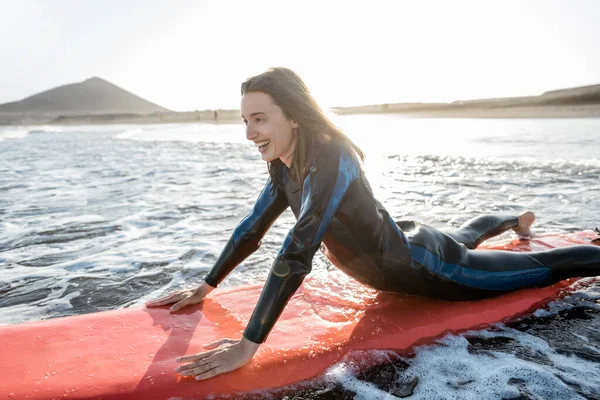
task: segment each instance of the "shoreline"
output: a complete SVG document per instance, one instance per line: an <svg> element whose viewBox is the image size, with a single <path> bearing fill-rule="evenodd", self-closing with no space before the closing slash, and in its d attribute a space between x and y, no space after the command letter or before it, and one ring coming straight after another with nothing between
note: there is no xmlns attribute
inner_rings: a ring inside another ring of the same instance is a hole
<svg viewBox="0 0 600 400"><path fill-rule="evenodd" d="M410 118L593 118L600 117L600 84L548 91L538 96L528 96L462 100L445 103L395 103L337 107L328 108L332 113L338 115L377 114L395 115ZM0 125L63 125L86 124L148 124L171 123L241 123L240 109L230 109L197 110L180 112L167 110L162 108L153 112L116 112L108 111L86 112L71 110L65 105L63 111L41 112L27 108L23 111L0 111ZM97 82L111 85L97 78ZM89 84L90 80L81 84Z"/></svg>
<svg viewBox="0 0 600 400"><path fill-rule="evenodd" d="M369 115L373 114L395 116L409 118L524 118L600 118L600 104L531 105L503 105L491 106L487 104L458 104L454 103L442 104L429 103L417 104L397 103L399 104L381 104L351 107L341 107L331 108L331 112L335 115ZM205 110L203 111L177 112L170 112L146 114L112 114L63 116L51 115L9 114L0 114L0 126L9 126L26 125L30 126L43 125L73 125L136 124L187 123L225 123L229 124L242 123L239 110Z"/></svg>

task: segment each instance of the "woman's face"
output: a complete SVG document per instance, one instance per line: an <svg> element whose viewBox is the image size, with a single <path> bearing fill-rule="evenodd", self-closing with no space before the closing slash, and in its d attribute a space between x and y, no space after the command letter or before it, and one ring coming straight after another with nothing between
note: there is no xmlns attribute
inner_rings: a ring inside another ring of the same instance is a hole
<svg viewBox="0 0 600 400"><path fill-rule="evenodd" d="M242 117L246 125L246 138L254 142L263 160L268 162L279 158L288 168L291 166L292 158L296 142L293 130L299 126L295 121L291 121L286 118L281 108L275 104L272 98L268 94L261 92L249 92L242 96L241 107Z"/></svg>

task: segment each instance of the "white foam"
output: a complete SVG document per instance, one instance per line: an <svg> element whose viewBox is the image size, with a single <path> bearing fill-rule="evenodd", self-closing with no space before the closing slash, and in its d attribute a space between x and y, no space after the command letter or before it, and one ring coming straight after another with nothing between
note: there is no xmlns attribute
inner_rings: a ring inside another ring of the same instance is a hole
<svg viewBox="0 0 600 400"><path fill-rule="evenodd" d="M69 216L60 221L60 224L83 223L82 224L88 223L101 222L105 221L105 219L103 216L96 214L84 214L86 215L70 216Z"/></svg>
<svg viewBox="0 0 600 400"><path fill-rule="evenodd" d="M538 354L540 360L547 359L549 363L529 361L508 353L490 350L473 354L469 352L469 343L465 336L457 335L447 335L435 344L416 348L414 358L404 358L409 365L405 371L399 371L398 382L401 386L407 385L417 377L418 381L410 400L465 399L479 400L517 397L521 395L520 389L532 398L555 399L582 399L580 395L566 383L578 388L586 396L600 393L600 365L575 356L570 356L557 353L543 339L497 324L493 330L473 331L465 335L486 339L502 337L512 339L516 346L527 349L529 353ZM325 378L331 386L339 384L344 388L356 393L356 399L391 399L395 397L378 388L374 384L357 379L355 375L358 371L351 362L343 361L330 368L325 374ZM589 346L595 352L600 352L596 347Z"/></svg>
<svg viewBox="0 0 600 400"><path fill-rule="evenodd" d="M10 128L12 129L4 130L0 131L0 141L2 141L8 139L21 139L28 135L30 131L28 128Z"/></svg>
<svg viewBox="0 0 600 400"><path fill-rule="evenodd" d="M547 317L555 315L564 310L572 308L574 304L580 304L596 310L600 310L600 304L596 303L595 301L600 299L600 287L598 285L585 287L592 282L597 280L599 278L593 277L588 278L583 278L574 284L576 291L567 297L567 298L550 302L546 307L536 310L533 314L534 317Z"/></svg>
<svg viewBox="0 0 600 400"><path fill-rule="evenodd" d="M577 334L578 333L571 332L572 335L582 340L582 341L589 342L589 339L585 336Z"/></svg>
<svg viewBox="0 0 600 400"><path fill-rule="evenodd" d="M580 387L585 394L597 393L600 388L600 366L574 356L565 356L557 353L542 339L508 328L503 328L502 332L482 331L473 334L482 338L505 337L511 338L521 346L552 360L552 365L544 365L521 359L513 355L495 351L488 351L484 354L472 354L468 352L468 341L462 336L448 336L440 340L440 344L418 348L409 368L400 374L399 380L406 383L418 376L419 382L411 399L492 399L519 396L518 386L509 383L510 378L521 380L525 390L536 398L553 399L582 398L563 382L570 382Z"/></svg>
<svg viewBox="0 0 600 400"><path fill-rule="evenodd" d="M355 399L395 399L396 397L380 389L372 383L359 380L354 376L360 371L377 364L390 363L395 356L393 352L387 351L368 351L368 357L363 356L364 351L357 351L349 354L340 362L329 368L324 375L324 380L330 385L341 384L344 388L356 393Z"/></svg>
<svg viewBox="0 0 600 400"><path fill-rule="evenodd" d="M364 400L375 399L396 399L396 397L376 387L374 384L356 379L346 364L341 363L331 368L327 373L327 377L340 383L346 389L356 393L355 399L359 400L366 399Z"/></svg>
<svg viewBox="0 0 600 400"><path fill-rule="evenodd" d="M591 345L587 345L587 344L583 346L588 349L589 349L598 354L600 354L600 349L597 348Z"/></svg>
<svg viewBox="0 0 600 400"><path fill-rule="evenodd" d="M142 132L142 128L131 128L116 135L115 138L120 139L131 139L135 137L138 134Z"/></svg>
<svg viewBox="0 0 600 400"><path fill-rule="evenodd" d="M59 133L63 132L64 128L59 126L49 125L41 125L43 126L39 126L31 127L30 132L31 133Z"/></svg>

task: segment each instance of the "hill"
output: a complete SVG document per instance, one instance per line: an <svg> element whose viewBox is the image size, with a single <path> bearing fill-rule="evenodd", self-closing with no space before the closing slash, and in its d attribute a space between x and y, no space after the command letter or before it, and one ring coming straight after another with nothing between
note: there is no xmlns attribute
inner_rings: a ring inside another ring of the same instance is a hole
<svg viewBox="0 0 600 400"><path fill-rule="evenodd" d="M97 77L93 77L82 82L64 85L33 95L22 100L0 105L0 114L18 114L22 116L33 115L44 115L49 116L68 115L72 116L81 115L93 115L123 113L136 114L147 114L155 112L169 112L169 110L139 97L109 82Z"/></svg>

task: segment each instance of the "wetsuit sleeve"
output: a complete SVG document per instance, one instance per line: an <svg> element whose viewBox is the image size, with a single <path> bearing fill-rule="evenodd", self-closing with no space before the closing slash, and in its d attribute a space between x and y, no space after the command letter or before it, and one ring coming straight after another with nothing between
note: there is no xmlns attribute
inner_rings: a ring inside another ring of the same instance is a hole
<svg viewBox="0 0 600 400"><path fill-rule="evenodd" d="M261 240L268 229L282 212L289 206L285 194L281 188L275 187L270 178L269 178L264 188L258 198L251 213L244 218L235 229L231 237L225 246L217 261L205 278L205 282L213 287L217 287L230 272L240 263L259 248L261 244Z"/></svg>
<svg viewBox="0 0 600 400"><path fill-rule="evenodd" d="M319 247L325 233L348 187L360 175L356 159L345 149L335 148L331 151L323 151L316 157L303 184L301 207L297 222L285 239L281 250L275 260L255 309L243 336L254 343L263 343L286 305L311 269L313 256Z"/></svg>

